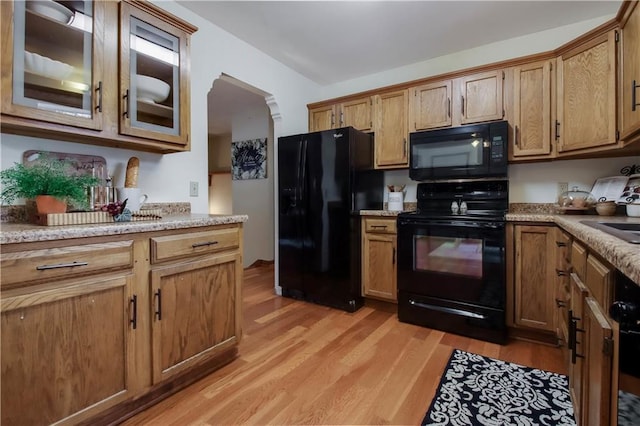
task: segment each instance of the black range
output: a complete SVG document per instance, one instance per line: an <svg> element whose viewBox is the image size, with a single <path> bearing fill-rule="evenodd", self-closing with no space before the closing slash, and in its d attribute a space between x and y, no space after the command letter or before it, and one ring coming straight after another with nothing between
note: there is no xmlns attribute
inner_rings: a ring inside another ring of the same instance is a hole
<svg viewBox="0 0 640 426"><path fill-rule="evenodd" d="M422 182L417 185L417 208L416 212L402 213L398 216L398 318L402 321L497 343L505 343L507 334L505 319L505 289L506 281L505 236L506 214L508 210L508 182L507 178L470 180Z"/></svg>

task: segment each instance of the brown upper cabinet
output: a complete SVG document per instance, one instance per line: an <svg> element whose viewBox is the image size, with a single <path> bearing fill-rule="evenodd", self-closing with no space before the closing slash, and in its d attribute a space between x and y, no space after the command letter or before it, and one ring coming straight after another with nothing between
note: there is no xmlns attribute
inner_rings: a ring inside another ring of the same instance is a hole
<svg viewBox="0 0 640 426"><path fill-rule="evenodd" d="M437 82L427 84L410 89L409 119L410 125L410 129L412 132L432 129L442 127L447 127L452 125L452 80L444 80Z"/></svg>
<svg viewBox="0 0 640 426"><path fill-rule="evenodd" d="M313 132L327 130L335 128L336 116L337 105L330 105L326 106L315 108L309 110L309 132Z"/></svg>
<svg viewBox="0 0 640 426"><path fill-rule="evenodd" d="M552 60L545 60L515 67L513 71L513 115L512 119L513 135L511 152L513 158L546 155L552 154L551 134Z"/></svg>
<svg viewBox="0 0 640 426"><path fill-rule="evenodd" d="M610 149L609 145L617 144L616 131L616 30L611 30L588 41L563 54L557 58L557 116L555 124L555 137L558 142L558 155L578 151Z"/></svg>
<svg viewBox="0 0 640 426"><path fill-rule="evenodd" d="M640 139L640 7L637 2L625 2L625 8L621 22L621 67L619 104L620 118L620 137L623 142L629 142Z"/></svg>
<svg viewBox="0 0 640 426"><path fill-rule="evenodd" d="M103 107L104 57L105 27L101 24L105 19L105 2L78 1L75 12L53 1L48 9L45 3L17 1L13 2L2 2L2 37L5 41L2 46L2 113L41 121L97 130L103 130ZM60 15L52 15L57 9ZM83 19L76 19L76 14Z"/></svg>
<svg viewBox="0 0 640 426"><path fill-rule="evenodd" d="M69 2L1 2L2 21L1 26L3 40L1 64L2 82L1 108L2 116L2 132L164 153L189 150L190 114L190 92L189 37L197 29L145 1L125 0L120 2L87 1Z"/></svg>
<svg viewBox="0 0 640 426"><path fill-rule="evenodd" d="M344 127L351 126L360 131L369 132L373 130L373 120L374 110L372 97L367 96L362 98L355 99L341 103L317 108L309 111L309 131L312 132Z"/></svg>
<svg viewBox="0 0 640 426"><path fill-rule="evenodd" d="M453 126L503 119L504 115L503 88L504 73L501 69L466 76L451 80L447 79L410 88L409 127L411 132Z"/></svg>
<svg viewBox="0 0 640 426"><path fill-rule="evenodd" d="M505 115L503 99L503 84L505 76L503 70L499 69L471 75L454 80L454 90L459 89L459 94L454 92L454 99L459 99L460 115L460 124L468 124L502 119Z"/></svg>
<svg viewBox="0 0 640 426"><path fill-rule="evenodd" d="M409 163L408 144L408 90L398 90L400 91L389 92L374 96L375 102L375 117L374 124L375 146L375 167L379 169L396 168L408 167Z"/></svg>
<svg viewBox="0 0 640 426"><path fill-rule="evenodd" d="M373 131L373 101L372 97L366 97L342 103L339 107L339 125L336 127L342 127L351 126L361 131L368 132Z"/></svg>

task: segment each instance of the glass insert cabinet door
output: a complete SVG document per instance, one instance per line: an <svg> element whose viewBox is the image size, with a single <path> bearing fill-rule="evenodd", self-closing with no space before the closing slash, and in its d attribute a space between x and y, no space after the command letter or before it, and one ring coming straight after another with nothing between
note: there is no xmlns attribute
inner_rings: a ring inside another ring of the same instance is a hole
<svg viewBox="0 0 640 426"><path fill-rule="evenodd" d="M121 3L120 18L122 43L120 55L121 95L121 112L120 133L177 143L187 144L188 140L187 130L189 121L188 89L183 86L188 68L185 61L187 54L187 34L143 11L132 8L127 3Z"/></svg>
<svg viewBox="0 0 640 426"><path fill-rule="evenodd" d="M91 129L102 129L102 34L98 34L103 26L95 24L104 17L104 2L79 1L30 0L26 1L2 2L2 20L13 13L13 19L3 23L3 37L9 36L3 51L9 57L2 60L2 113Z"/></svg>

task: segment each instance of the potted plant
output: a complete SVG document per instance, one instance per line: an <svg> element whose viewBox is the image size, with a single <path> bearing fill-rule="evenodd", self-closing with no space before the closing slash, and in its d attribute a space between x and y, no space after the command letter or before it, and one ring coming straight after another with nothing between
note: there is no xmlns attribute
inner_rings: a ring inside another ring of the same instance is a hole
<svg viewBox="0 0 640 426"><path fill-rule="evenodd" d="M67 162L54 159L41 155L40 162L26 166L22 164L16 163L10 168L0 171L0 182L2 186L0 197L5 203L10 204L17 198L34 199L39 214L56 213L66 213L67 202L77 207L87 206L87 187L98 185L98 178L86 175L75 175L70 172Z"/></svg>

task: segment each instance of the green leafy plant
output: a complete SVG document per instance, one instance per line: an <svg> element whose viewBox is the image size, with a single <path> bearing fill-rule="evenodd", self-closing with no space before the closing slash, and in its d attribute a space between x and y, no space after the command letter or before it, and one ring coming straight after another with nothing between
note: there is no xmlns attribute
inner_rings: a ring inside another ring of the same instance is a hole
<svg viewBox="0 0 640 426"><path fill-rule="evenodd" d="M49 195L77 206L85 206L87 199L87 188L98 184L99 180L95 177L84 175L74 175L70 173L67 162L40 156L40 162L26 166L22 164L16 163L10 168L0 171L0 182L2 186L0 197L5 203L10 204L17 198L32 199L39 195Z"/></svg>

